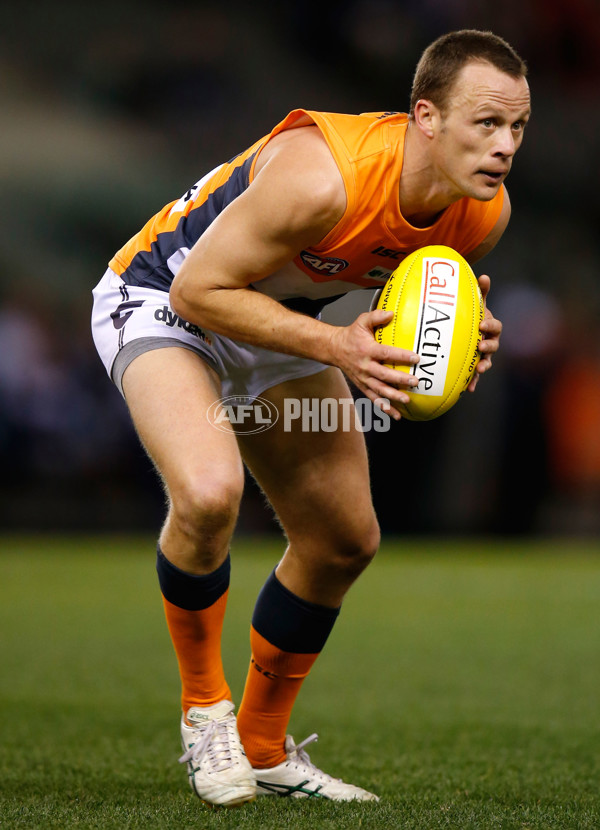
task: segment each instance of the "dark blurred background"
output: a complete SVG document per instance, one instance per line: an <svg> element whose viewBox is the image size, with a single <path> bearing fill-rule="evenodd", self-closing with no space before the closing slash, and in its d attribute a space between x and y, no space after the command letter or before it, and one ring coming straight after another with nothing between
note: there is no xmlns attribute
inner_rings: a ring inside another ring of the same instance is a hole
<svg viewBox="0 0 600 830"><path fill-rule="evenodd" d="M600 531L600 238L600 3L596 0L361 0L350 2L172 2L36 3L26 0L6 10L0 34L0 201L3 219L0 223L0 525L6 530L159 530L165 502L158 481L133 432L125 407L97 358L89 332L91 293L112 254L155 212L217 164L245 148L296 107L349 112L407 109L414 64L431 39L456 28L490 29L509 40L529 64L534 114L508 182L514 217L499 247L475 269L492 277L491 309L505 323L501 352L476 391L439 420L427 424L399 423L388 434L368 433L375 500L385 533L595 535ZM250 481L238 529L259 533L276 529ZM367 295L332 308L331 321L341 322L369 305Z"/></svg>

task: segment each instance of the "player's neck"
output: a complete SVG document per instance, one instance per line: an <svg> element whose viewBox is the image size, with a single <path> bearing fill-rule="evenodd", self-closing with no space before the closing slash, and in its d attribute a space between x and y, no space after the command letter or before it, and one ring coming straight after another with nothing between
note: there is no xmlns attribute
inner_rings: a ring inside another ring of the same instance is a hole
<svg viewBox="0 0 600 830"><path fill-rule="evenodd" d="M405 219L416 227L427 227L433 224L442 212L455 200L444 183L440 181L428 152L426 141L412 121L409 121L405 139L403 165L400 180L400 192L399 196L401 212Z"/></svg>

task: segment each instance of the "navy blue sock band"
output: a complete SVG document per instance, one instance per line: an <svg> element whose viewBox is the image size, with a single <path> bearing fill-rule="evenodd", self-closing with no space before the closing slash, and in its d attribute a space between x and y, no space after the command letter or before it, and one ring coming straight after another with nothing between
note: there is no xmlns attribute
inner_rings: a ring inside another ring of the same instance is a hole
<svg viewBox="0 0 600 830"><path fill-rule="evenodd" d="M161 591L167 601L180 608L187 610L202 610L211 606L225 593L229 586L230 580L230 554L214 572L204 575L192 575L181 570L168 561L158 546L156 567Z"/></svg>
<svg viewBox="0 0 600 830"><path fill-rule="evenodd" d="M280 583L273 571L264 585L258 597L254 611L252 625L258 633L274 646L285 651L301 654L311 654L318 653L322 650L339 614L340 608L331 608L311 603L295 595Z"/></svg>

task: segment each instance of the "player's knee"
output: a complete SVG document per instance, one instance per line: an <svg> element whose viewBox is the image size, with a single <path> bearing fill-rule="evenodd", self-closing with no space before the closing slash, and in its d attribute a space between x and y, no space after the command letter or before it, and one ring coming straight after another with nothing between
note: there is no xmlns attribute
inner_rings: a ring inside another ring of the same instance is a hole
<svg viewBox="0 0 600 830"><path fill-rule="evenodd" d="M343 539L337 550L337 565L350 576L356 578L372 561L378 549L380 542L380 529L377 521L374 516L369 522L356 529L354 533Z"/></svg>
<svg viewBox="0 0 600 830"><path fill-rule="evenodd" d="M180 531L191 538L203 537L212 539L232 532L237 518L243 490L243 475L224 475L212 474L209 479L191 476L181 481L169 491L171 503L170 515L171 521L175 521Z"/></svg>

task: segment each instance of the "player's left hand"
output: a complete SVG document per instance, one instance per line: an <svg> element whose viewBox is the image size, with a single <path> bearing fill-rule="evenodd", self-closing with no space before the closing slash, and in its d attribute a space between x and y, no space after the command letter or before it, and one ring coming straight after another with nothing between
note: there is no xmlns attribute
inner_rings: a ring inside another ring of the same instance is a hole
<svg viewBox="0 0 600 830"><path fill-rule="evenodd" d="M478 282L482 293L485 310L484 318L480 326L480 330L484 335L479 345L479 349L481 356L474 375L468 387L469 392L474 392L480 375L489 370L492 365L492 355L498 351L500 337L502 330L502 323L493 316L486 303L486 298L490 288L490 279L488 275L483 275L478 278Z"/></svg>

